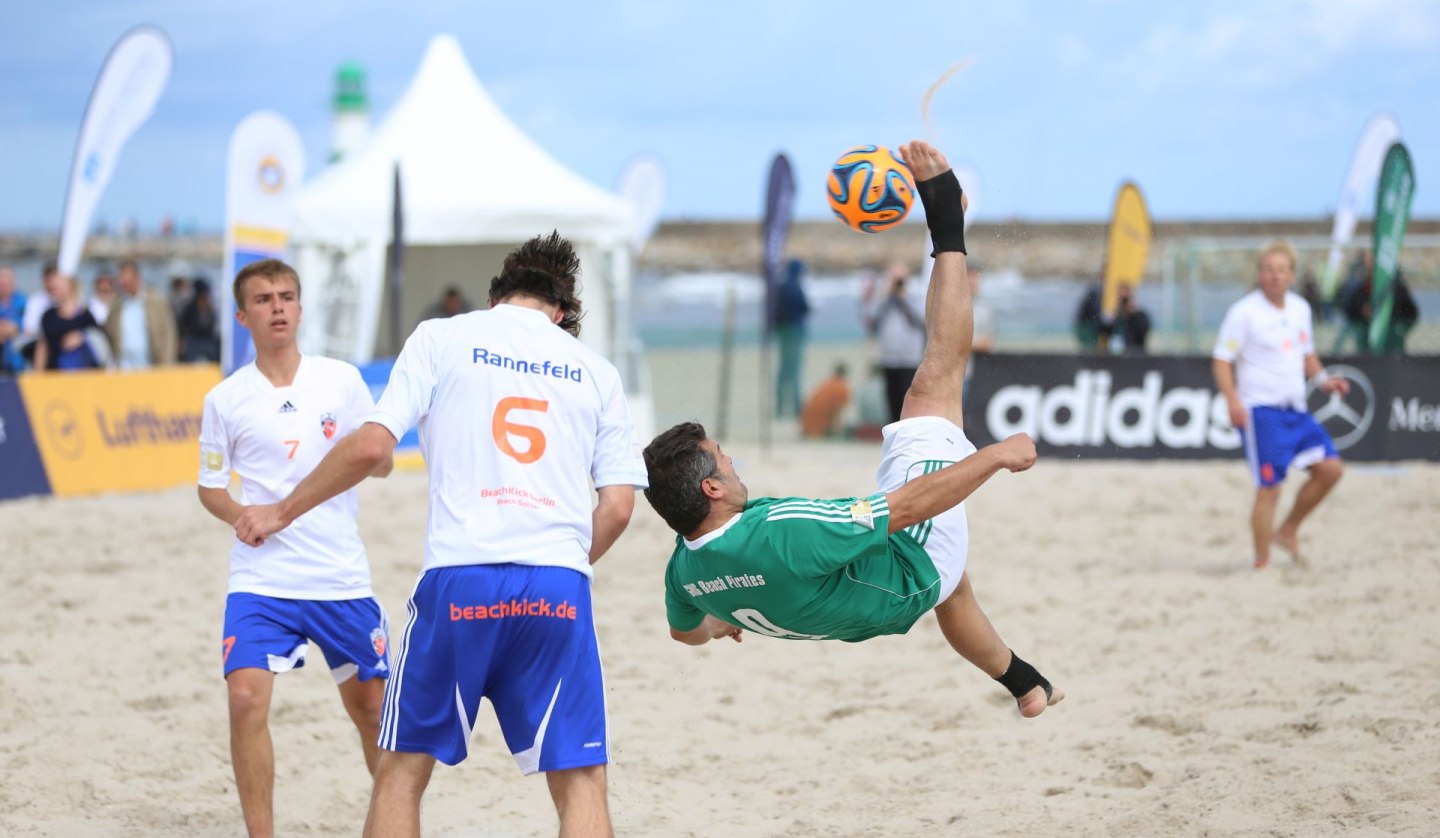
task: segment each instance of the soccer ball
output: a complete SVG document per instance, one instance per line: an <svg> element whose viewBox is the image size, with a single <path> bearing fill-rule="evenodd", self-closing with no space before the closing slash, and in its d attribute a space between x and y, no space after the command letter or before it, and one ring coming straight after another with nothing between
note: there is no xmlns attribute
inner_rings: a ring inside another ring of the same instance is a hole
<svg viewBox="0 0 1440 838"><path fill-rule="evenodd" d="M915 186L908 166L887 147L867 145L853 148L841 155L832 167L827 182L827 197L834 214L850 228L869 233L881 232L901 222L913 205Z"/></svg>

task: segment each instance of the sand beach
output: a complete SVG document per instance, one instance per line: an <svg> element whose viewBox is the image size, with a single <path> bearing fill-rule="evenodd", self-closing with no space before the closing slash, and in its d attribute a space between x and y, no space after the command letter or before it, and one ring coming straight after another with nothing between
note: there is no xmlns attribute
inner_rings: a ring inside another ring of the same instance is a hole
<svg viewBox="0 0 1440 838"><path fill-rule="evenodd" d="M1005 692L952 654L929 617L908 634L859 644L790 642L759 637L692 650L667 638L659 577L672 537L642 501L629 531L600 565L595 589L612 730L611 801L617 834L637 836L988 835L1432 835L1440 818L1440 539L1433 531L1440 466L1354 466L1304 534L1311 567L1250 571L1244 527L1250 489L1242 463L1101 463L1043 460L1028 474L997 476L971 500L971 573L982 602L1006 639L1069 694L1036 720L1022 720ZM0 504L6 584L0 590L0 831L8 835L225 836L243 834L229 761L219 638L230 535L182 488L163 492L75 499L33 498ZM276 824L283 834L358 835L369 793L358 743L318 655L308 668L280 677L271 718L277 761ZM468 762L436 771L424 812L427 835L551 835L554 825L543 780L519 776L487 711L482 711ZM361 522L380 599L398 621L418 567L425 512L424 474L407 472L361 486ZM849 495L869 491L879 450L869 444L780 444L768 454L738 444L738 468L754 494Z"/></svg>

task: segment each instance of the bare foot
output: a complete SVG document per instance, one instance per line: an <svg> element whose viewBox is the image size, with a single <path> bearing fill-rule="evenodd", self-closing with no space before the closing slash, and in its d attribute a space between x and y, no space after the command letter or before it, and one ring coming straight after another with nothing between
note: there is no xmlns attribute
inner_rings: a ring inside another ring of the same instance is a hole
<svg viewBox="0 0 1440 838"><path fill-rule="evenodd" d="M1284 552L1289 555L1296 565L1300 567L1308 567L1308 563L1301 553L1298 546L1298 533L1294 530L1281 527L1272 538L1272 542Z"/></svg>
<svg viewBox="0 0 1440 838"><path fill-rule="evenodd" d="M917 183L925 181L944 173L951 168L944 155L937 149L928 143L917 140L900 146L901 156L909 168Z"/></svg>
<svg viewBox="0 0 1440 838"><path fill-rule="evenodd" d="M1016 701L1023 717L1032 718L1041 714L1048 706L1052 706L1064 699L1064 692L1060 688L1052 686L1051 694L1047 697L1043 686L1036 686Z"/></svg>
<svg viewBox="0 0 1440 838"><path fill-rule="evenodd" d="M1259 556L1255 557L1253 567L1257 570L1262 570L1268 568L1270 561L1268 554L1267 556Z"/></svg>

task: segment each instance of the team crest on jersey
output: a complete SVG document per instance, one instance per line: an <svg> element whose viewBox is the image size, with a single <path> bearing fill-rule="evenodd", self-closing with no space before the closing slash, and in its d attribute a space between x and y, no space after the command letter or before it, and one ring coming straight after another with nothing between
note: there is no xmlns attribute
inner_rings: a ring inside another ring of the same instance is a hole
<svg viewBox="0 0 1440 838"><path fill-rule="evenodd" d="M335 415L332 413L324 413L321 418L321 428L324 434L327 439L332 439L336 432L337 427Z"/></svg>
<svg viewBox="0 0 1440 838"><path fill-rule="evenodd" d="M385 633L381 627L375 627L370 634L370 639L377 656L384 657L387 645L387 638Z"/></svg>

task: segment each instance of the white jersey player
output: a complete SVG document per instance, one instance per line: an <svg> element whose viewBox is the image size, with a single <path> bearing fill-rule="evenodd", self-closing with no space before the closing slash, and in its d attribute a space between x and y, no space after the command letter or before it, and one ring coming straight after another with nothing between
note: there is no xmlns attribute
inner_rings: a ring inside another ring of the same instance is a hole
<svg viewBox="0 0 1440 838"><path fill-rule="evenodd" d="M1307 380L1341 398L1349 391L1348 380L1327 376L1314 348L1312 315L1308 303L1289 291L1295 277L1295 253L1289 245L1279 241L1263 249L1257 264L1259 287L1231 306L1224 318L1212 354L1212 369L1218 390L1226 399L1232 424L1243 436L1246 456L1257 488L1250 522L1256 569L1268 567L1272 542L1303 564L1298 543L1299 526L1342 477L1343 467L1333 441L1306 408ZM1310 471L1310 476L1280 527L1272 531L1281 485L1291 467Z"/></svg>
<svg viewBox="0 0 1440 838"><path fill-rule="evenodd" d="M251 836L273 835L273 749L267 724L274 674L304 666L310 640L320 648L361 737L366 763L373 773L385 678L389 675L387 617L372 593L367 557L356 524L357 503L353 489L311 510L284 533L254 548L236 539L232 548L222 644L222 664L229 691L232 759L246 825ZM236 371L206 396L200 438L199 498L208 511L232 526L246 504L271 502L286 496L343 437L360 427L374 403L357 369L347 363L300 353L295 341L301 312L299 278L290 267L276 260L264 260L241 269L234 282L238 321L252 332L256 361ZM232 470L241 477L241 502L228 493ZM371 471L387 474L392 463L388 458Z"/></svg>
<svg viewBox="0 0 1440 838"><path fill-rule="evenodd" d="M279 504L248 509L236 523L237 536L248 543L263 543L309 510L360 481L408 429L417 425L431 484L425 566L409 604L410 618L386 698L380 738L382 750L366 835L418 835L420 799L437 759L452 765L465 758L482 696L492 703L508 747L523 773L545 772L565 834L609 835L605 772L608 755L605 696L591 608L591 567L623 531L633 510L635 488L647 484L619 374L609 362L577 340L580 303L574 292L579 263L569 243L553 234L533 239L510 253L490 288L490 310L422 323L407 341L370 422L327 457L315 472Z"/></svg>

